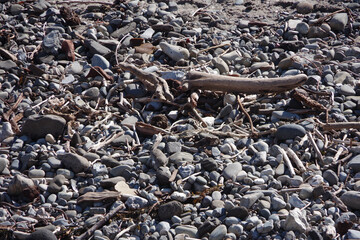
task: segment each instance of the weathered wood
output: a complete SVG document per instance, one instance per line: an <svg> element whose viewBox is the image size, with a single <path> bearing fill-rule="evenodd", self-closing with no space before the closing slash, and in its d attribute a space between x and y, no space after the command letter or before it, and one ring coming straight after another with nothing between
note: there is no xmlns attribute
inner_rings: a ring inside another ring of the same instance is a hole
<svg viewBox="0 0 360 240"><path fill-rule="evenodd" d="M327 131L332 130L338 130L354 128L355 129L360 129L360 123L358 122L338 122L334 123L329 123L322 125L323 130Z"/></svg>
<svg viewBox="0 0 360 240"><path fill-rule="evenodd" d="M233 92L246 93L250 94L265 93L274 93L287 91L295 88L301 85L307 80L307 76L305 74L301 74L293 76L289 76L276 78L248 78L236 77L220 75L215 75L206 73L198 72L190 72L188 75L188 79L184 81L183 87L187 90L188 89L200 89L216 91Z"/></svg>

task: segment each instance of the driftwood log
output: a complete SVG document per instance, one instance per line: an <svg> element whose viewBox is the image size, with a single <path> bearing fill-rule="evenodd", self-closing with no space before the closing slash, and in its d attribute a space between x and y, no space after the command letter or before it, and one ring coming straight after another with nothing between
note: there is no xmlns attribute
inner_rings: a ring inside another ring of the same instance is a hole
<svg viewBox="0 0 360 240"><path fill-rule="evenodd" d="M305 74L301 74L293 76L288 76L276 78L250 78L236 77L220 75L215 75L206 73L198 72L190 72L188 75L188 79L184 82L183 86L185 90L192 89L199 89L216 91L231 92L245 93L249 94L266 93L275 93L287 91L295 88L301 85L307 80L307 76Z"/></svg>

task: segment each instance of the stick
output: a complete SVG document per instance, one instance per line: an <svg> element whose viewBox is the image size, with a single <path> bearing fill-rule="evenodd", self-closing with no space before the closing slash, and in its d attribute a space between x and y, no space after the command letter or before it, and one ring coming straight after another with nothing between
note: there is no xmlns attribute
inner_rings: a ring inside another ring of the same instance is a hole
<svg viewBox="0 0 360 240"><path fill-rule="evenodd" d="M296 175L294 169L288 156L284 149L280 148L282 149L280 149L283 156L284 163L285 163L289 170L291 178L292 177L294 177Z"/></svg>
<svg viewBox="0 0 360 240"><path fill-rule="evenodd" d="M119 67L124 71L128 71L135 75L145 86L147 88L151 91L155 91L155 95L160 99L165 99L171 101L175 100L174 99L174 98L170 91L169 87L165 79L159 77L153 73L147 72L144 71L140 69L133 65L124 63L123 62L116 65Z"/></svg>
<svg viewBox="0 0 360 240"><path fill-rule="evenodd" d="M96 151L110 143L117 138L124 134L124 132L122 131L120 132L119 132L115 134L114 134L108 138L104 141L93 145L93 146L90 147L89 151Z"/></svg>
<svg viewBox="0 0 360 240"><path fill-rule="evenodd" d="M75 239L77 240L81 240L90 239L90 237L96 230L100 228L108 221L118 212L124 208L126 206L123 204L121 204L107 214L106 216L84 233Z"/></svg>
<svg viewBox="0 0 360 240"><path fill-rule="evenodd" d="M285 150L286 152L290 157L296 165L297 167L300 171L301 172L305 172L306 170L306 168L305 167L300 159L292 149L288 147L287 146Z"/></svg>
<svg viewBox="0 0 360 240"><path fill-rule="evenodd" d="M245 78L228 76L218 75L209 74L200 72L190 72L188 75L188 80L185 81L183 85L184 90L191 89L201 89L217 91L232 92L248 93L252 94L259 93L273 93L282 92L293 89L302 84L307 80L307 76L305 74L301 74L294 76L289 76L277 78L269 78L265 79L255 78Z"/></svg>
<svg viewBox="0 0 360 240"><path fill-rule="evenodd" d="M315 151L317 156L322 164L323 164L323 157L318 147L315 142L311 133L309 132L305 133L307 134L309 140Z"/></svg>
<svg viewBox="0 0 360 240"><path fill-rule="evenodd" d="M327 131L334 130L338 130L354 128L355 129L360 129L360 123L358 122L338 122L334 123L329 123L322 125L323 130Z"/></svg>

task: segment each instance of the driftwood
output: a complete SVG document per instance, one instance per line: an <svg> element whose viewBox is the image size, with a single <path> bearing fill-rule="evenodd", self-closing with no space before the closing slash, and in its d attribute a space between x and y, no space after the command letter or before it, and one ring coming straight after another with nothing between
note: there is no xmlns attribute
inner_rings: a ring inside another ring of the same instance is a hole
<svg viewBox="0 0 360 240"><path fill-rule="evenodd" d="M85 203L90 203L106 201L114 201L120 198L121 194L119 192L115 191L108 191L106 192L88 192L78 198L77 201L78 204Z"/></svg>
<svg viewBox="0 0 360 240"><path fill-rule="evenodd" d="M323 130L327 131L332 130L338 130L354 128L355 129L360 129L360 123L358 122L338 122L334 123L329 123L322 125Z"/></svg>
<svg viewBox="0 0 360 240"><path fill-rule="evenodd" d="M173 101L174 99L173 95L171 93L169 87L167 83L163 78L159 77L155 74L154 73L146 72L140 69L133 65L125 63L120 63L116 66L119 67L124 71L128 71L135 75L144 85L147 89L151 91L155 91L155 95L160 99L164 100Z"/></svg>
<svg viewBox="0 0 360 240"><path fill-rule="evenodd" d="M188 79L184 82L183 86L185 90L190 89L200 89L217 91L232 92L246 93L250 94L265 93L274 93L287 91L295 88L301 85L307 80L307 76L305 74L301 74L293 76L289 76L276 78L247 78L237 77L218 75L209 74L200 72L190 72L188 75Z"/></svg>

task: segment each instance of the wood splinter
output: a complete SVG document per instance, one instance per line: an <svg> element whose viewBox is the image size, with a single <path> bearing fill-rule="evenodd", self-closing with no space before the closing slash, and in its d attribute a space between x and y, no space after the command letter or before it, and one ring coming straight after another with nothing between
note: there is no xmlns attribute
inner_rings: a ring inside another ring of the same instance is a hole
<svg viewBox="0 0 360 240"><path fill-rule="evenodd" d="M190 72L188 75L188 79L183 83L184 90L193 89L200 89L217 91L232 92L246 93L250 94L265 93L273 93L284 92L295 88L303 84L307 80L307 76L305 74L301 74L293 76L288 76L276 78L250 78L236 77L220 75L215 75L206 73L198 72Z"/></svg>

